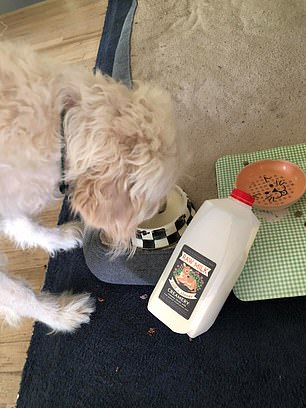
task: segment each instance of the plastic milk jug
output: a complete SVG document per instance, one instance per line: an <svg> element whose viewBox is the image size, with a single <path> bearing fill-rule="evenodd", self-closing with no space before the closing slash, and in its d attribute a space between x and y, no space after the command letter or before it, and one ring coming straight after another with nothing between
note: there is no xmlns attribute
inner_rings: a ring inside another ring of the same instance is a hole
<svg viewBox="0 0 306 408"><path fill-rule="evenodd" d="M182 236L175 249L149 300L148 310L172 330L177 333L188 334L192 339L207 331L213 324L244 267L250 249L257 233L260 223L252 211L253 197L235 188L229 198L207 200L200 208Z"/></svg>

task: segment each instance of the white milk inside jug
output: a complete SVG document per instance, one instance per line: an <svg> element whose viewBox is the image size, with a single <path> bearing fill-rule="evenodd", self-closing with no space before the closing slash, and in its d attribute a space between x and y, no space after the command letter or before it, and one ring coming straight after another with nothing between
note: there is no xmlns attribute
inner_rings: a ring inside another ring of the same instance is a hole
<svg viewBox="0 0 306 408"><path fill-rule="evenodd" d="M202 205L184 233L177 245L149 300L148 310L172 330L177 333L188 334L192 339L205 332L212 326L235 283L243 269L250 249L257 233L260 223L252 211L253 197L235 188L229 198L208 200Z"/></svg>

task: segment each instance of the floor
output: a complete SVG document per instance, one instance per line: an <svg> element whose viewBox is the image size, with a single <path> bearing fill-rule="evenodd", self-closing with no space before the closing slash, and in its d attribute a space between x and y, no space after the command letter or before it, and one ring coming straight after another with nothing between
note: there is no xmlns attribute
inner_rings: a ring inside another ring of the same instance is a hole
<svg viewBox="0 0 306 408"><path fill-rule="evenodd" d="M91 70L94 64L99 43L107 4L107 0L47 0L25 8L17 10L11 13L0 15L0 39L22 40L28 42L41 52L60 59L66 63L80 63ZM28 320L17 329L12 329L2 325L0 331L0 408L14 408L19 386L22 370L26 357L26 353L31 335L33 322ZM42 285L48 259L47 255L40 250L36 250L23 252L15 249L13 245L6 241L1 239L0 244L0 250L5 252L8 256L10 273L25 278L38 291ZM41 215L41 222L47 225L55 225L61 204L59 201Z"/></svg>
<svg viewBox="0 0 306 408"><path fill-rule="evenodd" d="M1 0L0 5L0 14L11 12L24 7L25 7L39 2L43 0Z"/></svg>

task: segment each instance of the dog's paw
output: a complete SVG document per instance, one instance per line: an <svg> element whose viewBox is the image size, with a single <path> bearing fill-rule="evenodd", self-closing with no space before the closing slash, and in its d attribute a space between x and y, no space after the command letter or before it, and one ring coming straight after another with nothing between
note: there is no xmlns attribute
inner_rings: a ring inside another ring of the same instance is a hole
<svg viewBox="0 0 306 408"><path fill-rule="evenodd" d="M40 245L42 245L49 253L52 257L57 251L65 251L79 247L82 247L83 241L84 231L84 227L82 223L77 221L73 221L61 225L56 228L50 230L47 236L44 237L44 243Z"/></svg>
<svg viewBox="0 0 306 408"><path fill-rule="evenodd" d="M83 243L84 231L84 226L81 222L77 221L72 221L70 222L69 222L59 226L59 229L61 233L62 237L62 244L60 249L64 250L71 249L77 247L81 247Z"/></svg>
<svg viewBox="0 0 306 408"><path fill-rule="evenodd" d="M48 312L44 320L40 319L52 329L52 332L72 332L79 328L83 323L89 323L91 314L95 311L95 301L88 293L78 294L71 294L67 292L58 295L54 295L45 293L40 296L44 303L48 303Z"/></svg>

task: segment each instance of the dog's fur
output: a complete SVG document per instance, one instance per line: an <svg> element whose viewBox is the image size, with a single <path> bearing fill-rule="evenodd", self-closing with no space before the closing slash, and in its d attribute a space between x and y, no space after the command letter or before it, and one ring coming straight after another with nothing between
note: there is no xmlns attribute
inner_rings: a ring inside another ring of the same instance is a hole
<svg viewBox="0 0 306 408"><path fill-rule="evenodd" d="M52 255L59 249L66 250L82 245L82 224L103 230L114 252L127 249L138 225L157 211L161 201L175 183L178 176L182 154L175 130L170 97L165 91L151 85L138 83L132 90L98 73L94 75L80 67L67 67L41 57L26 46L0 41L0 231L16 242L21 248L42 247ZM0 259L0 312L9 323L16 324L23 317L30 317L43 322L56 331L72 331L81 324L89 321L89 316L94 309L93 301L88 294L74 295L65 293L60 295L44 293L37 295L21 280L10 277L5 271L5 261ZM83 223L71 222L56 228L47 228L36 223L33 218L53 200L59 198L58 189L61 178L61 148L60 115L64 108L66 112L64 119L64 135L66 156L65 179L70 188L70 202L72 210L80 216Z"/></svg>

